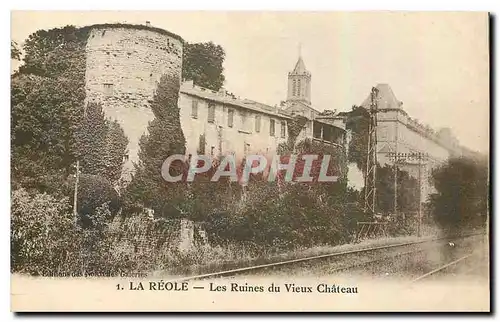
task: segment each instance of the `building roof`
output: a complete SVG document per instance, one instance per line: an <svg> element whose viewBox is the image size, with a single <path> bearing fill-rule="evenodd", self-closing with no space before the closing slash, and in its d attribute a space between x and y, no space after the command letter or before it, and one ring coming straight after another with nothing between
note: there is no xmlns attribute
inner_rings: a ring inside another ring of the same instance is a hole
<svg viewBox="0 0 500 322"><path fill-rule="evenodd" d="M290 100L286 102L289 104L287 105L293 107L299 105L306 108L308 110L314 114L312 115L316 115L320 113L320 111L319 111L306 102L302 100Z"/></svg>
<svg viewBox="0 0 500 322"><path fill-rule="evenodd" d="M192 81L186 81L181 84L180 92L186 94L215 102L221 104L230 105L273 116L287 119L291 119L292 117L289 113L278 108L251 100L247 99L241 99L231 94L229 94L222 88L219 92L194 85Z"/></svg>
<svg viewBox="0 0 500 322"><path fill-rule="evenodd" d="M396 97L390 86L387 84L377 84L375 88L379 91L378 94L378 109L398 109L402 108L402 103ZM366 98L361 105L362 106L367 109L369 109L371 104L371 94Z"/></svg>
<svg viewBox="0 0 500 322"><path fill-rule="evenodd" d="M307 71L305 65L301 56L299 56L298 60L294 68L293 73L296 74L303 74L307 73Z"/></svg>
<svg viewBox="0 0 500 322"><path fill-rule="evenodd" d="M221 104L243 108L251 111L258 112L283 119L292 119L295 115L289 111L248 99L241 99L231 94L229 94L222 88L219 92L194 85L192 81L186 81L181 84L180 92L189 95ZM345 127L334 124L335 120L344 119L336 113L324 115L309 105L302 102L292 102L294 104L298 103L313 111L313 119L320 122L338 127L345 130Z"/></svg>
<svg viewBox="0 0 500 322"><path fill-rule="evenodd" d="M457 138L453 136L451 130L446 128L440 130L436 132L434 129L427 125L421 123L417 120L410 117L407 112L402 109L402 102L398 100L391 88L388 84L378 84L374 87L378 90L378 110L396 110L407 117L407 123L405 120L404 124L408 127L432 140L446 149L450 151L455 151L464 149L460 144ZM368 110L370 109L371 101L371 95L370 93L361 106ZM349 113L348 111L345 115Z"/></svg>
<svg viewBox="0 0 500 322"><path fill-rule="evenodd" d="M309 115L303 115L310 119L314 120L314 121L334 126L345 130L345 115L342 115L336 111L326 110L321 112L316 109L310 105L302 101L288 101L288 107L289 111L291 110L290 114L294 115L296 112L293 107L301 107L308 111ZM338 124L339 119L342 121L342 125Z"/></svg>

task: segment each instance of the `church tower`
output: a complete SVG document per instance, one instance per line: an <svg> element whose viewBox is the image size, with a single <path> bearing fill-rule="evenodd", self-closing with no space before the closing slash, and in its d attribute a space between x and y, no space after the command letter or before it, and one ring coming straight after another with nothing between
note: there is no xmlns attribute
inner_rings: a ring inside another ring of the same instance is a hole
<svg viewBox="0 0 500 322"><path fill-rule="evenodd" d="M300 53L298 60L293 71L288 73L288 88L287 101L300 101L309 105L311 105L311 75L309 71L307 71Z"/></svg>

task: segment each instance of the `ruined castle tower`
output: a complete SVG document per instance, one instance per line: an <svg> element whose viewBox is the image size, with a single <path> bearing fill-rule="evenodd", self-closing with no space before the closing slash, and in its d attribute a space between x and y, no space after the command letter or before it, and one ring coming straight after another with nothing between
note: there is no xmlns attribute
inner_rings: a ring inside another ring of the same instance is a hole
<svg viewBox="0 0 500 322"><path fill-rule="evenodd" d="M305 65L301 56L300 55L293 71L288 73L288 88L287 101L300 101L305 103L311 106L311 72L307 71Z"/></svg>
<svg viewBox="0 0 500 322"><path fill-rule="evenodd" d="M87 102L98 102L102 104L106 117L119 122L129 140L128 149L128 154L124 156L125 161L123 177L128 177L133 170L133 162L138 162L139 140L147 130L148 123L154 118L150 105L158 82L163 75L167 74L181 82L183 42L182 38L165 30L152 27L148 23L144 25L108 24L90 26L90 31L85 50L86 56L86 71L85 76L86 98Z"/></svg>

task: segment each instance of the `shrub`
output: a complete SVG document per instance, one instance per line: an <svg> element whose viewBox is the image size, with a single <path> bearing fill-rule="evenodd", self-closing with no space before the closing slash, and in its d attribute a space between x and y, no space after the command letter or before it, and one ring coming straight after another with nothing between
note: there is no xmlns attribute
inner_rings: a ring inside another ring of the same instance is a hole
<svg viewBox="0 0 500 322"><path fill-rule="evenodd" d="M80 222L83 227L88 227L91 223L91 216L97 212L95 211L105 203L109 208L109 216L108 220L112 218L117 213L120 208L121 204L119 197L112 185L106 178L96 175L81 174L79 177L77 200L78 213L80 217ZM70 198L71 205L73 204L74 188L74 178L67 181L66 193Z"/></svg>
<svg viewBox="0 0 500 322"><path fill-rule="evenodd" d="M20 189L12 192L11 213L11 270L36 275L64 274L78 271L80 261L78 257L80 242L78 237L79 231L74 224L74 219L66 199L58 200L47 194L37 194L30 196L26 190Z"/></svg>

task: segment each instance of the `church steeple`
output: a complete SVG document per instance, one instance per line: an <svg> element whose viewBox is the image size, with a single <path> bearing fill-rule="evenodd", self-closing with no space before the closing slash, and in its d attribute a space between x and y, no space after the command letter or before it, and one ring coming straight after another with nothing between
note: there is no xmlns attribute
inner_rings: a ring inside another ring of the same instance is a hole
<svg viewBox="0 0 500 322"><path fill-rule="evenodd" d="M287 101L301 101L309 105L311 104L310 92L311 86L311 75L309 71L307 71L299 49L299 57L297 62L292 72L289 72L288 77L288 88Z"/></svg>

